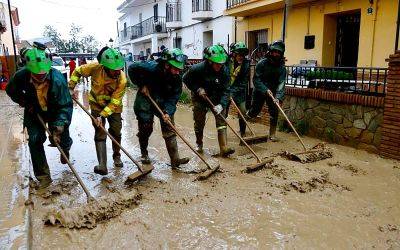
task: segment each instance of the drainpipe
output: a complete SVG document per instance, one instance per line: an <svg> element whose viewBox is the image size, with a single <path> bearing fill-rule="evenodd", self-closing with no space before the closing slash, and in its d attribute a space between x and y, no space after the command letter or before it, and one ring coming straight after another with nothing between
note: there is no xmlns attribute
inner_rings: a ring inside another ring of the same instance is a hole
<svg viewBox="0 0 400 250"><path fill-rule="evenodd" d="M375 11L374 12L373 26L372 41L372 46L370 56L370 67L372 67L374 51L375 43L376 24L377 18L377 11L378 13L377 2L380 0L375 0L374 3L375 6L374 7Z"/></svg>
<svg viewBox="0 0 400 250"><path fill-rule="evenodd" d="M15 41L14 35L14 31L12 17L11 7L10 0L6 1L8 2L9 15L10 21L11 31L13 47L14 55L14 64L15 62L14 68L16 71L17 67L17 55Z"/></svg>
<svg viewBox="0 0 400 250"><path fill-rule="evenodd" d="M287 5L285 2L284 9L283 18L282 33L282 41L285 42L286 31L287 21Z"/></svg>
<svg viewBox="0 0 400 250"><path fill-rule="evenodd" d="M400 0L398 2L398 13L396 31L395 47L395 53L398 49L399 37L400 19Z"/></svg>

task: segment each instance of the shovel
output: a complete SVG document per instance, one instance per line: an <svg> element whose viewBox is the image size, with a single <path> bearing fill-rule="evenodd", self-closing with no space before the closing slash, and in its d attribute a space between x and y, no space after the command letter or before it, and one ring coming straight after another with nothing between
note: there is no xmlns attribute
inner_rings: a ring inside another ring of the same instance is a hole
<svg viewBox="0 0 400 250"><path fill-rule="evenodd" d="M73 166L69 160L65 153L57 142L52 143L55 145L66 162L76 178L77 178L78 182L81 186L85 193L87 197L87 202L90 202L95 200L85 185ZM40 115L38 114L37 113L37 117L41 124L44 128L50 137L52 137L52 134L46 125L44 121Z"/></svg>
<svg viewBox="0 0 400 250"><path fill-rule="evenodd" d="M243 140L247 142L249 144L255 144L262 143L268 141L268 135L265 135L257 136L252 128L247 121L244 116L235 102L231 96L231 102L241 118L245 123L247 127L248 127L252 134L252 136L248 137L243 137Z"/></svg>
<svg viewBox="0 0 400 250"><path fill-rule="evenodd" d="M258 155L255 152L247 143L235 130L221 113L218 115L224 120L227 125L232 131L248 149L253 155L256 158L257 162L257 163L247 167L247 168L243 170L244 172L249 173L259 170L265 167L266 165L271 163L271 161L270 160L264 161L262 161ZM204 95L204 99L209 103L210 107L214 110L214 106L215 107L211 100L207 97L209 96Z"/></svg>
<svg viewBox="0 0 400 250"><path fill-rule="evenodd" d="M324 145L319 144L314 147L310 150L308 149L295 128L280 105L279 106L279 101L275 98L270 90L267 91L268 94L272 99L274 103L280 111L296 135L300 142L303 148L303 152L299 153L291 153L286 151L281 155L291 160L298 161L302 163L306 163L315 162L321 160L322 160L333 157L332 152L328 151L325 147Z"/></svg>
<svg viewBox="0 0 400 250"><path fill-rule="evenodd" d="M151 172L154 168L151 164L146 167L141 166L127 151L123 148L107 130L100 124L99 126L109 137L117 146L121 148L121 149L128 157L138 168L139 170L128 176L126 182L130 183L142 178ZM86 114L90 116L90 118L94 121L96 120L89 112L77 99L73 98L74 101L83 109Z"/></svg>
<svg viewBox="0 0 400 250"><path fill-rule="evenodd" d="M211 166L204 158L201 154L197 152L183 136L178 132L176 128L172 123L172 122L168 120L167 123L172 129L182 140L199 158L203 161L208 168L208 170L200 174L195 180L203 180L207 179L213 174L220 168L219 164L214 167L211 167ZM148 97L150 101L160 114L161 116L165 114L163 112L160 108L150 95L146 96Z"/></svg>

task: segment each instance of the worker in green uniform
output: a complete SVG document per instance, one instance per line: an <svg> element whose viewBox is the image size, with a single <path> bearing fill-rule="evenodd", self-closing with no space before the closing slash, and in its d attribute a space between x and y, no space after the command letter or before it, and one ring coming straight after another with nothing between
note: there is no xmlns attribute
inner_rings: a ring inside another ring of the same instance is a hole
<svg viewBox="0 0 400 250"><path fill-rule="evenodd" d="M139 87L134 104L134 110L138 123L138 135L141 152L141 160L143 164L150 164L150 159L148 153L148 142L153 130L153 124L154 116L157 116L160 120L162 135L165 141L167 150L170 157L172 168L178 168L181 164L185 164L189 162L188 157L180 158L177 144L176 135L172 128L168 125L167 120L174 124L174 117L176 110L176 106L182 92L182 79L180 74L184 67L187 56L183 54L180 49L175 48L170 50L164 49L160 55L160 59L144 62L134 63L129 66L128 73L129 77L133 83ZM153 98L158 105L164 112L162 117L157 110L149 100L149 96Z"/></svg>
<svg viewBox="0 0 400 250"><path fill-rule="evenodd" d="M226 63L228 56L222 46L218 45L214 45L204 49L204 61L194 65L187 71L183 77L183 81L192 93L193 114L197 148L198 152L203 152L203 132L205 125L206 115L210 106L205 100L206 95L212 101L215 106L213 110L212 110L215 117L218 134L218 139L220 150L220 156L227 157L235 152L235 150L227 146L227 126L225 121L219 115L226 116L227 107L229 103L230 95L230 84L229 69Z"/></svg>
<svg viewBox="0 0 400 250"><path fill-rule="evenodd" d="M52 181L43 145L46 140L45 128L41 124L38 119L37 114L41 116L48 125L52 135L50 142L59 144L69 158L69 151L72 144L72 140L69 135L69 126L71 122L73 109L72 100L70 95L65 77L58 70L51 68L52 62L49 54L45 52L44 48L30 48L25 51L25 59L26 65L14 74L7 86L6 91L13 101L24 107L24 116L23 125L27 128L29 139L28 143L32 161L33 169L35 176L43 187L48 186ZM64 165L68 162L60 155L61 161Z"/></svg>
<svg viewBox="0 0 400 250"><path fill-rule="evenodd" d="M251 109L248 111L247 115L252 118L256 117L260 112L265 102L267 103L270 120L270 129L269 134L271 141L277 141L276 132L278 117L278 109L275 104L273 99L269 96L268 91L282 104L285 92L286 70L284 60L285 45L283 41L279 40L272 43L269 47L266 57L257 63L254 78L253 77L254 89Z"/></svg>

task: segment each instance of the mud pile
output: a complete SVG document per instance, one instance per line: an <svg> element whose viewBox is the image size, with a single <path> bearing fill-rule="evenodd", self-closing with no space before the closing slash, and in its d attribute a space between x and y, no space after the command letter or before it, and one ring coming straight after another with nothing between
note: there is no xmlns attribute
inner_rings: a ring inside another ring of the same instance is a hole
<svg viewBox="0 0 400 250"><path fill-rule="evenodd" d="M291 153L287 151L284 151L278 155L289 160L295 161L303 163L311 163L334 157L333 156L333 154L330 149L325 146L327 145L323 143L319 143L311 149L306 152L298 153Z"/></svg>
<svg viewBox="0 0 400 250"><path fill-rule="evenodd" d="M124 210L138 205L139 200L141 199L141 195L134 192L130 192L125 194L121 193L113 193L104 198L90 202L88 204L81 207L73 208L64 208L59 211L55 209L50 210L45 217L44 221L45 225L58 226L72 229L73 228L86 228L91 229L96 227L98 223L105 222L112 218L119 216Z"/></svg>

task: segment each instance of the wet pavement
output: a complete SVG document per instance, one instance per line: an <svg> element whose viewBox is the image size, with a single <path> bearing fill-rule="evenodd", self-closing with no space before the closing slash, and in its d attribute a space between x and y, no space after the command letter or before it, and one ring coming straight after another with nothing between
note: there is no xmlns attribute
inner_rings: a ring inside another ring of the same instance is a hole
<svg viewBox="0 0 400 250"><path fill-rule="evenodd" d="M112 168L111 141L107 141L109 176L103 177L93 173L93 166L97 163L93 140L94 132L88 116L76 106L70 131L74 141L71 151L71 160L93 196L100 200L118 192L138 197L137 203L123 210L119 216L98 223L94 229L70 229L43 225L48 211L55 209L86 206L86 198L67 165L61 165L56 148L45 147L54 182L47 190L38 192L28 186L29 168L29 152L22 133L21 110L6 98L4 92L0 92L0 104L6 119L0 120L0 154L1 201L0 206L0 248L10 249L30 247L35 249L62 248L72 249L83 248L141 248L145 249L174 248L211 248L216 249L239 248L253 249L266 248L355 248L400 249L400 163L350 148L329 144L334 154L333 158L314 163L302 164L276 157L272 166L251 174L242 173L243 168L256 162L245 148L239 146L233 133L228 132L230 145L238 149L230 159L212 158L212 154L218 150L214 117L209 112L205 137L205 158L214 163L220 162L222 170L205 181L193 181L197 175L189 173L206 168L178 138L180 155L191 157L191 162L180 172L171 170L159 123L156 118L153 135L150 140L149 152L155 168L149 176L132 186L124 183L128 175L138 169L123 155L124 169ZM133 111L134 92L128 91L124 101L123 126L123 146L138 160L140 155L137 137L137 124ZM253 147L262 158L284 151L301 152L301 147L293 134L277 133L282 141L274 143L268 142ZM175 118L178 129L191 143L195 141L190 107L180 105ZM81 92L81 101L88 107L87 92ZM317 139L303 138L309 146L319 143ZM265 126L253 125L258 133L266 131ZM237 127L237 119L230 117L230 121Z"/></svg>

